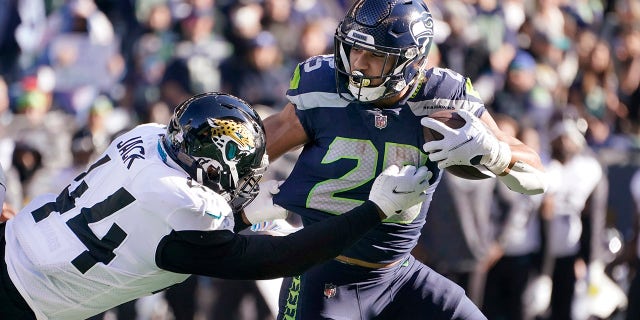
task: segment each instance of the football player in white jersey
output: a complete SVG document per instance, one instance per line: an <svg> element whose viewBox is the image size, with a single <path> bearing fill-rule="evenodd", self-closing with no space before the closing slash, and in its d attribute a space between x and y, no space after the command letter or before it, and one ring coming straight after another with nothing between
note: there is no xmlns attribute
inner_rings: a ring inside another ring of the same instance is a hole
<svg viewBox="0 0 640 320"><path fill-rule="evenodd" d="M258 115L247 103L233 96L217 93L206 93L192 97L178 106L169 125L143 124L116 138L105 152L58 195L48 194L36 198L18 214L0 227L0 250L4 259L0 267L0 319L84 319L131 300L160 291L184 280L192 273L230 279L262 279L296 275L312 265L334 257L383 220L426 199L425 191L432 173L425 168L391 166L377 178L368 200L350 212L283 237L238 235L234 232L258 221L272 219L259 213L244 214L244 207L258 195L258 183L267 165L264 128Z"/></svg>

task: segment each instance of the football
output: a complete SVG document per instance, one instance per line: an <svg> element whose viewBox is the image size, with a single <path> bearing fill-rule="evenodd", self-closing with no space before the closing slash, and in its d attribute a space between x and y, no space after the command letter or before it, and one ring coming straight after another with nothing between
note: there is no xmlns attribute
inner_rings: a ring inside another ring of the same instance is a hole
<svg viewBox="0 0 640 320"><path fill-rule="evenodd" d="M477 180L491 178L489 171L485 169L486 174L480 170L475 166L457 165L446 167L445 170L450 173L461 178L472 180ZM465 120L454 110L447 109L434 112L429 117L443 123L451 128L458 129L465 125ZM423 127L423 133L425 141L426 142L443 139L443 137L440 133L427 127Z"/></svg>

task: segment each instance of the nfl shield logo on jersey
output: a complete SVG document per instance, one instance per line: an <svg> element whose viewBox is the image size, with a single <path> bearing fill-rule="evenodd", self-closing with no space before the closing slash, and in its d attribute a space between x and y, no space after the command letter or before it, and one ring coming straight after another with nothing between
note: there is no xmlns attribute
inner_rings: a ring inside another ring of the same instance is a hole
<svg viewBox="0 0 640 320"><path fill-rule="evenodd" d="M376 128L381 129L385 128L387 125L387 115L377 114L375 116L375 120L374 124Z"/></svg>
<svg viewBox="0 0 640 320"><path fill-rule="evenodd" d="M337 289L336 285L329 283L330 284L325 284L324 291L324 296L327 298L331 298L335 297L336 293L337 293Z"/></svg>

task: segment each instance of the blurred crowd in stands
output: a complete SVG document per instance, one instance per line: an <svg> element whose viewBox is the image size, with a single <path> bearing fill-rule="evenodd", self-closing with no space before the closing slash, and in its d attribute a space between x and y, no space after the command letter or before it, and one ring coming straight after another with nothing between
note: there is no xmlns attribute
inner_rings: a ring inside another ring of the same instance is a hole
<svg viewBox="0 0 640 320"><path fill-rule="evenodd" d="M461 284L491 319L548 318L553 319L640 318L640 285L634 276L639 256L637 207L640 202L640 177L631 179L640 163L636 156L640 147L640 0L427 0L435 21L435 43L429 57L431 66L447 67L469 77L499 124L539 150L553 181L547 194L535 198L512 193L494 180L462 181L448 174L437 191L416 257ZM3 214L9 216L34 197L45 192L60 192L119 132L143 122L166 123L176 105L189 96L206 91L221 91L237 95L257 107L264 116L286 104L285 93L295 64L313 55L332 53L335 27L354 0L0 0L0 161L8 179L8 192ZM165 310L157 298L119 308L120 319L128 319L134 313L188 319L196 314L202 319L272 319L272 304L253 282L225 282L212 279L192 278L183 287L165 292ZM284 179L294 158L284 158L269 174ZM526 309L520 301L528 298Z"/></svg>

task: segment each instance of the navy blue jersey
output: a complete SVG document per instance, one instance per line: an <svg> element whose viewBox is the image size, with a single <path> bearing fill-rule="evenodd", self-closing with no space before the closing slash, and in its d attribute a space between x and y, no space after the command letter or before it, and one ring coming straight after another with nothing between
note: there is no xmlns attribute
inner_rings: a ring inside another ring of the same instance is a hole
<svg viewBox="0 0 640 320"><path fill-rule="evenodd" d="M425 79L406 102L381 110L370 104L346 101L337 94L333 55L313 57L299 64L294 73L286 96L296 107L296 113L309 138L309 142L305 145L293 170L274 198L274 202L289 210L302 216L305 224L349 211L367 199L374 179L389 165L426 165L434 172L427 201L387 220L370 232L355 245L342 254L365 261L385 263L398 260L414 247L420 235L420 231L425 222L426 214L433 192L441 176L436 164L430 161L421 148L424 143L423 128L420 123L420 118L438 110L466 108L479 116L484 110L484 106L473 90L469 80L448 69L432 69L427 72Z"/></svg>

